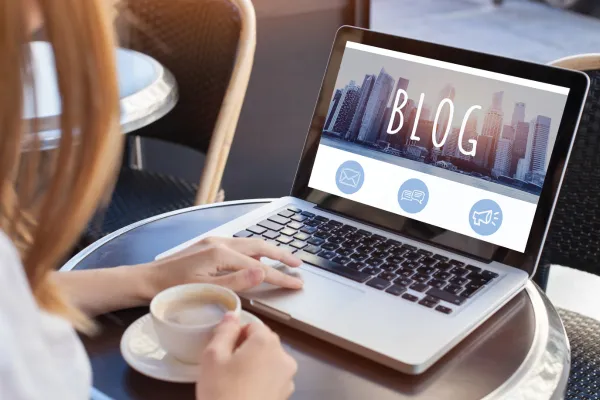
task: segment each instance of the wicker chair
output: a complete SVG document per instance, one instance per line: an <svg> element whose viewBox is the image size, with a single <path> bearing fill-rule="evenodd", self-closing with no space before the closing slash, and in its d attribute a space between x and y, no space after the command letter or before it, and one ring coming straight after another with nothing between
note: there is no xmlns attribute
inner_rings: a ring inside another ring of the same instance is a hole
<svg viewBox="0 0 600 400"><path fill-rule="evenodd" d="M590 89L557 203L542 256L541 264L535 279L542 288L546 288L551 264L557 264L600 275L600 156L600 84L600 53L562 59L551 63L557 66L585 71L591 77Z"/></svg>
<svg viewBox="0 0 600 400"><path fill-rule="evenodd" d="M542 256L542 262L535 279L542 288L546 288L553 264L567 267L576 270L574 275L585 281L588 272L600 276L600 54L590 54L562 59L551 63L556 66L584 71L590 76L590 90L573 148ZM600 322L571 311L559 309L571 345L572 357L571 372L566 395L566 399L600 399ZM589 294L590 302L594 297L598 299L599 286L595 292ZM568 282L573 286L575 282Z"/></svg>
<svg viewBox="0 0 600 400"><path fill-rule="evenodd" d="M135 136L158 139L188 147L206 155L205 162L199 184L174 177L144 170L125 162L122 168L110 203L92 223L86 237L87 243L134 222L162 213L189 206L214 202L222 199L221 181L250 77L256 42L256 20L253 6L250 0L121 0L116 24L122 46L150 55L157 60L173 74L178 84L179 102L167 116L135 132Z"/></svg>

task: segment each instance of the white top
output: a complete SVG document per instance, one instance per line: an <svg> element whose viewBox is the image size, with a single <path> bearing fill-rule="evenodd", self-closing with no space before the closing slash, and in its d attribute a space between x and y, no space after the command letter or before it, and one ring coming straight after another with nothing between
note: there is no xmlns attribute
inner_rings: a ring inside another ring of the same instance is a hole
<svg viewBox="0 0 600 400"><path fill-rule="evenodd" d="M82 400L90 398L91 376L91 367L83 346L71 325L63 319L40 310L31 293L18 253L6 235L0 230L0 399L21 400Z"/></svg>

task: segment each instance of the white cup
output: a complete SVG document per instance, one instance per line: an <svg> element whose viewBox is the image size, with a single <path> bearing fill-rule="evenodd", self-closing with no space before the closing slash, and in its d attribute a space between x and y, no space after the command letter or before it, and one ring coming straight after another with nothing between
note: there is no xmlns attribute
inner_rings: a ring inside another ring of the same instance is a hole
<svg viewBox="0 0 600 400"><path fill-rule="evenodd" d="M217 302L225 309L239 316L241 311L241 300L232 290L216 285L200 284L188 284L172 287L161 292L154 297L150 305L150 311L159 343L166 352L182 362L189 364L197 364L203 351L210 340L214 329L221 321L210 321L198 324L181 324L170 321L166 318L165 313L174 302L185 301L191 298L200 300L204 298L211 303Z"/></svg>

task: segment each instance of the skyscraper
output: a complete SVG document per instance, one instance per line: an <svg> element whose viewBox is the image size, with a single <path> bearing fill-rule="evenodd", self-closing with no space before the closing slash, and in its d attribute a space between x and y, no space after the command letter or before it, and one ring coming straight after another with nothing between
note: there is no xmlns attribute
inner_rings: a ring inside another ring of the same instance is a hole
<svg viewBox="0 0 600 400"><path fill-rule="evenodd" d="M411 135L416 116L416 106L414 100L408 99L406 104L402 110L403 125L399 132L394 135L390 135L389 140L396 148L400 149L404 147L408 140ZM398 126L400 117L398 114L395 114L394 127ZM384 131L387 127L385 120L382 129L382 136Z"/></svg>
<svg viewBox="0 0 600 400"><path fill-rule="evenodd" d="M517 167L515 177L520 180L526 180L526 177L529 172L528 160L525 158L520 158L517 163Z"/></svg>
<svg viewBox="0 0 600 400"><path fill-rule="evenodd" d="M451 133L448 136L444 146L443 147L442 154L445 156L456 157L459 152L458 145L458 141L460 129L461 128L455 127L451 129Z"/></svg>
<svg viewBox="0 0 600 400"><path fill-rule="evenodd" d="M443 110L440 113L438 120L436 135L436 139L437 143L440 143L443 136L446 131L447 125L452 122L449 121L450 113L448 106L444 106ZM438 107L442 100L447 99L454 100L455 96L455 88L450 84L448 84L440 91L439 96ZM436 111L437 114L437 108Z"/></svg>
<svg viewBox="0 0 600 400"><path fill-rule="evenodd" d="M510 170L512 151L512 140L503 137L499 139L497 145L495 161L493 169L493 174L497 176L508 176Z"/></svg>
<svg viewBox="0 0 600 400"><path fill-rule="evenodd" d="M477 139L477 128L478 120L476 115L471 114L465 126L465 130L463 136L462 145L463 149L467 152L471 151L473 145L468 141L471 139ZM457 157L466 160L472 159L472 157L464 154L457 150ZM479 147L477 147L477 152L479 151Z"/></svg>
<svg viewBox="0 0 600 400"><path fill-rule="evenodd" d="M409 145L420 146L424 148L428 151L432 149L433 145L432 140L433 122L428 120L420 120L417 127L416 136L421 139L418 141L410 140L410 136L407 137L407 141Z"/></svg>
<svg viewBox="0 0 600 400"><path fill-rule="evenodd" d="M406 121L407 128L406 133L406 135L402 137L403 143L406 143L409 139L413 131L415 123L416 125L417 123L417 129L418 127L419 120L418 122L416 118L417 116L417 108L412 106L412 110Z"/></svg>
<svg viewBox="0 0 600 400"><path fill-rule="evenodd" d="M516 173L517 179L528 180L528 178L531 174L531 168L533 148L533 140L534 136L535 124L534 123L536 119L534 118L529 125L528 123L529 128L527 136L527 142L524 156L518 161L517 166L517 171Z"/></svg>
<svg viewBox="0 0 600 400"><path fill-rule="evenodd" d="M347 134L346 135L346 139L350 140L354 140L357 138L365 111L367 103L369 99L375 80L375 75L365 75L362 86L361 87L361 91L356 110Z"/></svg>
<svg viewBox="0 0 600 400"><path fill-rule="evenodd" d="M531 172L539 172L545 174L547 165L546 158L549 136L550 132L551 118L539 115L532 120L533 130L533 141L531 157Z"/></svg>
<svg viewBox="0 0 600 400"><path fill-rule="evenodd" d="M392 106L387 106L382 118L381 127L379 128L380 132L377 140L382 140L390 143L394 143L394 139L399 136L399 132L393 135L388 134L387 131L392 114ZM393 125L395 127L400 123L398 114L394 114L394 118Z"/></svg>
<svg viewBox="0 0 600 400"><path fill-rule="evenodd" d="M380 132L379 130L382 120L394 83L393 78L382 68L376 80L366 106L365 111L358 136L358 140L368 142L375 143L378 138Z"/></svg>
<svg viewBox="0 0 600 400"><path fill-rule="evenodd" d="M408 99L407 103L404 108L403 113L405 124L407 120L408 121L414 110L415 111L416 109L416 105L414 100L410 99Z"/></svg>
<svg viewBox="0 0 600 400"><path fill-rule="evenodd" d="M545 179L545 173L543 173L539 171L535 172L532 172L531 175L531 183L532 183L538 186L542 187L544 183Z"/></svg>
<svg viewBox="0 0 600 400"><path fill-rule="evenodd" d="M513 145L510 170L509 171L509 176L514 177L517 172L517 168L519 160L524 157L527 148L527 144L529 132L529 123L523 122L518 122L516 127L515 138Z"/></svg>
<svg viewBox="0 0 600 400"><path fill-rule="evenodd" d="M432 119L431 112L431 107L427 104L423 104L420 117L420 120L430 121Z"/></svg>
<svg viewBox="0 0 600 400"><path fill-rule="evenodd" d="M525 103L520 102L516 102L515 105L512 116L511 122L511 126L516 130L518 123L520 123L524 122L525 116Z"/></svg>
<svg viewBox="0 0 600 400"><path fill-rule="evenodd" d="M345 88L343 92L334 116L331 131L342 136L346 135L355 113L360 94L360 87L356 86L355 81L352 80Z"/></svg>
<svg viewBox="0 0 600 400"><path fill-rule="evenodd" d="M393 142L394 141L393 137L406 136L406 131L408 127L408 121L412 111L416 108L413 99L408 99L405 105L401 111L402 112L403 124L401 129L394 135L389 135L387 132L391 116L392 104L386 109L380 130L381 131L380 136L381 138L385 137L390 136L387 141ZM400 122L400 118L397 112L394 116L394 121L392 127L397 128ZM389 108L389 113L386 112Z"/></svg>
<svg viewBox="0 0 600 400"><path fill-rule="evenodd" d="M476 115L472 114L469 117L465 126L465 132L475 132L477 131L478 119Z"/></svg>
<svg viewBox="0 0 600 400"><path fill-rule="evenodd" d="M500 91L493 94L492 99L492 103L491 108L497 110L502 111L502 107L503 97L504 92Z"/></svg>
<svg viewBox="0 0 600 400"><path fill-rule="evenodd" d="M492 97L492 103L485 116L482 131L482 135L487 136L492 138L491 147L488 160L482 166L489 168L493 167L495 160L497 143L501 133L503 118L502 104L503 92L495 92Z"/></svg>
<svg viewBox="0 0 600 400"><path fill-rule="evenodd" d="M325 125L324 130L330 130L330 125L333 118L335 112L339 103L339 101L342 95L342 91L341 89L337 89L330 104Z"/></svg>
<svg viewBox="0 0 600 400"><path fill-rule="evenodd" d="M514 141L515 139L515 128L512 127L514 126L508 125L504 125L502 131L501 137L509 140Z"/></svg>
<svg viewBox="0 0 600 400"><path fill-rule="evenodd" d="M493 138L491 136L479 135L477 138L477 147L476 154L474 158L474 162L481 167L485 167L488 165L493 142Z"/></svg>
<svg viewBox="0 0 600 400"><path fill-rule="evenodd" d="M395 100L395 98L399 89L403 89L406 92L409 84L409 80L405 79L406 78L399 77L394 91L391 94L389 101L387 105L392 105Z"/></svg>

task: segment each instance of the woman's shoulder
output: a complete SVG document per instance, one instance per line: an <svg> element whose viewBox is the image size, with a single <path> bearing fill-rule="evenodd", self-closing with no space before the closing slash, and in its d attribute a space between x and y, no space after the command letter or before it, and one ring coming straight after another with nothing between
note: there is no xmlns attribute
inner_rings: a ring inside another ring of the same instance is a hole
<svg viewBox="0 0 600 400"><path fill-rule="evenodd" d="M17 250L7 235L0 229L0 319L10 323L10 326L15 328L20 326L20 324L39 313L39 310L31 292L28 281ZM0 326L7 326L1 323Z"/></svg>
<svg viewBox="0 0 600 400"><path fill-rule="evenodd" d="M0 228L0 300L7 295L14 295L14 291L25 289L28 293L29 287L19 254L9 237ZM4 305L0 302L0 308Z"/></svg>
<svg viewBox="0 0 600 400"><path fill-rule="evenodd" d="M19 258L17 250L14 245L10 239L2 229L0 229L0 256L5 257Z"/></svg>
<svg viewBox="0 0 600 400"><path fill-rule="evenodd" d="M16 400L43 399L58 399L65 400L85 398L89 389L91 378L89 363L82 346L73 330L67 321L40 310L31 291L17 250L7 235L0 230L0 328L0 394L0 398L8 398Z"/></svg>

